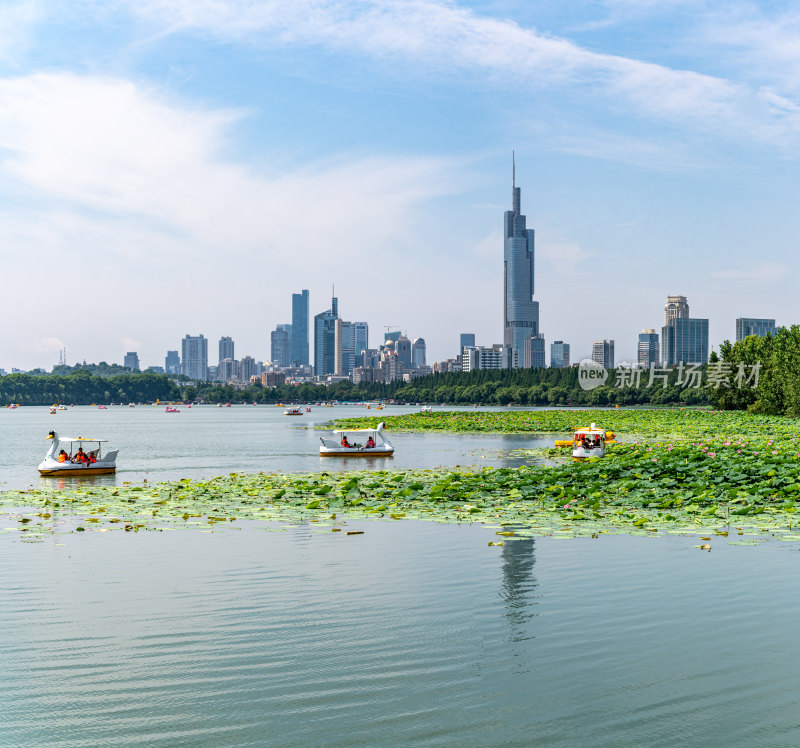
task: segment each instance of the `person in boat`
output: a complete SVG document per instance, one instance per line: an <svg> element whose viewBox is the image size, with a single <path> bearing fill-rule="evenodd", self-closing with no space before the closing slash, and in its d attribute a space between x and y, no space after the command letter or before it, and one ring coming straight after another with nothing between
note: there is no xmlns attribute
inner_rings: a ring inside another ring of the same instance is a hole
<svg viewBox="0 0 800 748"><path fill-rule="evenodd" d="M68 460L68 456L64 449L61 449L58 456L58 460L61 464L62 463L66 462Z"/></svg>
<svg viewBox="0 0 800 748"><path fill-rule="evenodd" d="M591 448L588 437L585 433L584 435L583 433L581 441L581 446L583 449L587 449L587 450Z"/></svg>
<svg viewBox="0 0 800 748"><path fill-rule="evenodd" d="M97 462L97 450L93 450L95 451L90 451L87 455L87 464L92 464Z"/></svg>
<svg viewBox="0 0 800 748"><path fill-rule="evenodd" d="M87 462L87 458L81 446L78 450L72 462L77 462L82 464Z"/></svg>
<svg viewBox="0 0 800 748"><path fill-rule="evenodd" d="M343 447L348 448L351 446L348 441L346 435L343 435L341 443L342 448Z"/></svg>
<svg viewBox="0 0 800 748"><path fill-rule="evenodd" d="M373 448L376 446L374 440L372 436L370 436L367 441L366 446L367 449Z"/></svg>

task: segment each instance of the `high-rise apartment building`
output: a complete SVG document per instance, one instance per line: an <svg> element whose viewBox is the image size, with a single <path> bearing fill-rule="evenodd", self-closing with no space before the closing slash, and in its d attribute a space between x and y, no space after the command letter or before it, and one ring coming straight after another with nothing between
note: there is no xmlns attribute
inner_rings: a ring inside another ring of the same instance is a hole
<svg viewBox="0 0 800 748"><path fill-rule="evenodd" d="M165 367L164 365L165 372L169 375L178 375L181 371L181 366L180 357L178 351L167 351L167 354L165 358Z"/></svg>
<svg viewBox="0 0 800 748"><path fill-rule="evenodd" d="M638 366L644 368L649 368L652 366L659 366L659 336L655 329L643 329L638 338Z"/></svg>
<svg viewBox="0 0 800 748"><path fill-rule="evenodd" d="M204 381L208 379L208 355L207 340L203 335L195 336L191 336L187 334L182 341L181 362L181 373L193 380Z"/></svg>
<svg viewBox="0 0 800 748"><path fill-rule="evenodd" d="M225 359L235 359L234 350L234 340L230 337L224 336L220 338L218 348L219 354L218 361L221 361Z"/></svg>
<svg viewBox="0 0 800 748"><path fill-rule="evenodd" d="M554 341L550 347L550 364L551 368L568 368L570 365L570 345L561 341Z"/></svg>
<svg viewBox="0 0 800 748"><path fill-rule="evenodd" d="M675 319L682 319L689 318L689 305L685 296L668 296L665 308L665 324L669 324L670 320Z"/></svg>
<svg viewBox="0 0 800 748"><path fill-rule="evenodd" d="M740 341L751 335L762 337L769 334L774 335L777 329L774 319L746 318L736 318L736 341Z"/></svg>
<svg viewBox="0 0 800 748"><path fill-rule="evenodd" d="M290 330L290 364L309 366L309 290L304 290L300 293L292 294L292 322Z"/></svg>
<svg viewBox="0 0 800 748"><path fill-rule="evenodd" d="M615 342L613 339L603 339L605 340L594 341L592 345L592 360L595 362L608 369L614 369L614 354Z"/></svg>
<svg viewBox="0 0 800 748"><path fill-rule="evenodd" d="M395 351L401 364L406 368L411 368L412 364L412 345L410 339L405 335L401 335L397 340L395 344Z"/></svg>
<svg viewBox="0 0 800 748"><path fill-rule="evenodd" d="M708 360L708 338L709 320L697 318L673 318L662 329L662 360L665 365L672 366L682 363L687 364L706 364Z"/></svg>
<svg viewBox="0 0 800 748"><path fill-rule="evenodd" d="M244 356L239 363L239 378L241 382L248 383L253 376L260 375L260 368L254 358L250 356Z"/></svg>
<svg viewBox="0 0 800 748"><path fill-rule="evenodd" d="M225 383L239 379L239 362L231 358L227 358L220 360L214 372L214 380Z"/></svg>
<svg viewBox="0 0 800 748"><path fill-rule="evenodd" d="M314 316L314 375L319 376L334 374L336 366L336 343L335 324L338 317L338 299L333 296L330 309Z"/></svg>
<svg viewBox="0 0 800 748"><path fill-rule="evenodd" d="M271 332L271 362L273 366L284 368L289 367L291 363L291 337L292 325L288 324L278 324L275 330Z"/></svg>
<svg viewBox="0 0 800 748"><path fill-rule="evenodd" d="M138 354L135 352L127 352L124 357L123 366L134 371L140 371L140 366Z"/></svg>
<svg viewBox="0 0 800 748"><path fill-rule="evenodd" d="M533 302L534 284L534 230L526 228L526 217L520 210L521 190L515 186L515 164L512 174L512 210L504 213L504 345L509 346L517 366L531 366L532 362L525 357L526 348L530 349L530 339L539 334L539 315L538 302Z"/></svg>

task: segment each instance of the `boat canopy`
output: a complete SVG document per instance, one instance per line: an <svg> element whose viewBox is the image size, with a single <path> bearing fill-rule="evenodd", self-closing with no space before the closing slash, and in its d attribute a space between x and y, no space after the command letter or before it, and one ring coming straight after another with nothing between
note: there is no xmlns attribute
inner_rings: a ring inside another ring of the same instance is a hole
<svg viewBox="0 0 800 748"><path fill-rule="evenodd" d="M71 442L75 443L79 442L100 443L107 443L108 440L96 439L81 437L58 437L59 443L64 442Z"/></svg>
<svg viewBox="0 0 800 748"><path fill-rule="evenodd" d="M380 423L376 428L355 429L339 430L335 430L331 433L340 437L353 435L362 436L368 436L372 435L374 437L381 435L384 427L384 423Z"/></svg>

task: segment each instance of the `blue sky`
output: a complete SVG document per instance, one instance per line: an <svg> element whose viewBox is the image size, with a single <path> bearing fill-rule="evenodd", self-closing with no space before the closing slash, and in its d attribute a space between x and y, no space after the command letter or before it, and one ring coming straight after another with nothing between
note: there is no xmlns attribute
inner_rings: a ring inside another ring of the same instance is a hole
<svg viewBox="0 0 800 748"><path fill-rule="evenodd" d="M733 336L736 316L775 317L780 325L797 322L800 118L800 14L794 4L673 0L598 0L591 2L304 0L2 0L0 8L0 253L3 271L2 319L14 321L0 338L0 368L51 366L65 345L68 360L121 361L126 350L138 350L144 365L158 364L186 333L209 336L212 364L220 335L232 335L239 355L269 358L269 330L290 319L290 292L309 288L313 314L326 309L334 282L344 318L369 321L373 345L387 323L427 340L430 360L453 356L460 332L476 332L480 345L502 341L502 213L510 204L510 153L515 148L524 210L536 232L536 291L545 339L571 342L573 360L588 354L594 338L615 338L618 359L632 360L639 329L661 326L667 294L687 295L693 316L709 317L712 343Z"/></svg>

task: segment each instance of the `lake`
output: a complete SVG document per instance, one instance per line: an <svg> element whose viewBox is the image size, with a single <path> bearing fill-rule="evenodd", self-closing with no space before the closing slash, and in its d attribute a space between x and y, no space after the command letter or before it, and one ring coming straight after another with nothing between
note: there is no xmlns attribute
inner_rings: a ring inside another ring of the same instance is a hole
<svg viewBox="0 0 800 748"><path fill-rule="evenodd" d="M15 515L0 515L0 632L0 745L5 746L381 746L553 746L796 745L800 727L800 641L795 632L800 606L800 554L796 540L737 547L715 536L711 552L699 550L697 537L600 535L598 539L502 539L484 525L337 517L338 533L331 520L241 521L201 528L69 533L78 521L53 512L58 534L23 543ZM35 475L48 430L107 438L120 448L120 472L96 483L199 477L234 471L299 471L451 465L514 465L532 459L517 451L552 443L552 437L392 433L398 456L383 461L319 461L314 422L373 412L351 406L315 409L301 418L286 418L278 408L236 406L229 408L198 407L171 416L159 408L74 408L51 417L45 407L0 411L0 432L5 436L0 471L4 487L61 485ZM398 407L382 411L387 415L411 410Z"/></svg>
<svg viewBox="0 0 800 748"><path fill-rule="evenodd" d="M40 544L22 544L12 535L0 535L2 662L0 669L0 743L5 746L394 746L488 746L795 745L800 727L800 640L796 635L800 586L797 544L773 543L754 548L720 544L710 553L692 548L693 538L602 536L596 540L525 539L488 548L494 531L474 525L352 520L346 527L365 531L352 537L309 522L286 526L246 521L239 530L57 535Z"/></svg>
<svg viewBox="0 0 800 748"><path fill-rule="evenodd" d="M312 407L312 411L298 417L284 416L282 407L233 405L229 408L200 405L181 409L180 413L166 413L163 406L116 406L103 410L88 406L77 406L50 416L48 407L0 408L0 433L3 438L0 453L0 490L70 484L62 478L40 478L36 469L50 446L45 437L51 429L62 436L88 436L109 440L109 447L120 449L117 475L79 479L82 484L112 485L127 481L157 481L214 476L234 472L299 472L425 468L460 465L515 466L532 460L512 453L516 450L553 445L553 436L433 433L387 433L397 452L391 458L353 459L319 458L319 438L327 433L314 427L336 417L391 415L419 411L409 406L389 406L378 412L355 406Z"/></svg>

